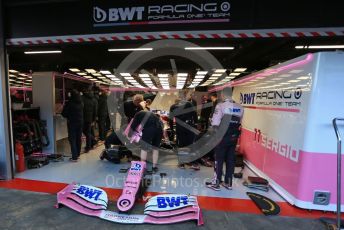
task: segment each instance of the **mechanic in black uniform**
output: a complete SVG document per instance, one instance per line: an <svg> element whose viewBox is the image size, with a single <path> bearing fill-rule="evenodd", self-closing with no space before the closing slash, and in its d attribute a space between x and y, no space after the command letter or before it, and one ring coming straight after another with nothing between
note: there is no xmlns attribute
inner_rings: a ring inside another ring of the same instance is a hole
<svg viewBox="0 0 344 230"><path fill-rule="evenodd" d="M129 123L136 113L143 110L142 106L139 104L144 100L142 95L138 94L137 94L133 96L133 100L132 101L128 101L124 103L124 113L127 118L128 122Z"/></svg>
<svg viewBox="0 0 344 230"><path fill-rule="evenodd" d="M81 140L83 125L84 118L83 117L83 105L82 100L80 94L77 90L72 90L70 94L70 96L69 100L65 105L62 112L62 116L66 118L67 119L68 139L70 143L72 158L69 159L72 161L76 163L80 155L81 147Z"/></svg>
<svg viewBox="0 0 344 230"><path fill-rule="evenodd" d="M100 93L98 103L98 119L99 135L99 139L102 141L104 141L106 137L106 131L107 133L106 127L106 123L109 115L108 114L108 110L107 99L108 97L105 91L103 89Z"/></svg>
<svg viewBox="0 0 344 230"><path fill-rule="evenodd" d="M141 161L146 161L147 157L147 152L152 150L153 154L153 164L152 171L157 173L158 169L157 166L159 154L159 149L161 141L163 134L163 125L161 121L159 116L149 111L139 111L135 116L131 125L131 129L130 130L129 135L130 137L137 128L140 124L142 127L142 136L140 141L141 151Z"/></svg>
<svg viewBox="0 0 344 230"><path fill-rule="evenodd" d="M94 143L93 144L92 127L96 119L97 110L96 106L97 106L94 100L93 93L90 89L87 89L84 93L83 97L84 111L84 117L83 132L86 138L86 142L85 153L89 152L93 147Z"/></svg>

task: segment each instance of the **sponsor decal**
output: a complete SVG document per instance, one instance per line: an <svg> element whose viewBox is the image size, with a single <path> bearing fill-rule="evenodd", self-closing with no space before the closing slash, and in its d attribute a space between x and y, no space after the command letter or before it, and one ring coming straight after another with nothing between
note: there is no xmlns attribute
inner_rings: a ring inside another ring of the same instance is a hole
<svg viewBox="0 0 344 230"><path fill-rule="evenodd" d="M142 165L138 163L135 163L131 168L130 170L136 171L140 171L142 169Z"/></svg>
<svg viewBox="0 0 344 230"><path fill-rule="evenodd" d="M100 190L98 190L96 189L90 188L86 186L81 185L76 191L76 193L82 196L91 200L92 200L98 201L99 197L104 193Z"/></svg>
<svg viewBox="0 0 344 230"><path fill-rule="evenodd" d="M204 1L200 3L190 3L172 4L172 3L161 5L156 5L156 4L125 7L106 7L98 5L93 6L93 22L95 27L114 26L152 24L165 24L188 23L203 23L210 22L208 23L221 22L229 22L231 4L227 1Z"/></svg>
<svg viewBox="0 0 344 230"><path fill-rule="evenodd" d="M263 134L261 132L259 129L255 129L255 139L257 143L259 143L265 148L283 157L287 158L287 159L297 163L299 159L299 151L295 149L291 146L273 138L270 138Z"/></svg>
<svg viewBox="0 0 344 230"><path fill-rule="evenodd" d="M293 90L275 90L255 92L244 93L240 92L240 104L245 105L255 105L267 106L290 107L300 107L301 105L301 101L302 95L303 93L301 88L297 88Z"/></svg>
<svg viewBox="0 0 344 230"><path fill-rule="evenodd" d="M157 200L158 208L164 208L171 207L169 208L178 207L182 204L185 205L189 204L188 203L188 197L186 196L178 196L174 197L173 196L169 197L157 197Z"/></svg>

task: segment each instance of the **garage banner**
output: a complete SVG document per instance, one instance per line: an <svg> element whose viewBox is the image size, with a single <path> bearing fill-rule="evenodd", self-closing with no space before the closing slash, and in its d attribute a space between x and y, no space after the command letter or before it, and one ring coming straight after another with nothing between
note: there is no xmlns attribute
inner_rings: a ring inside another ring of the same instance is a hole
<svg viewBox="0 0 344 230"><path fill-rule="evenodd" d="M178 3L172 3L163 1L158 4L153 1L149 1L147 6L141 3L128 6L127 1L125 6L119 6L118 1L113 1L109 4L104 4L104 0L94 3L93 10L93 26L98 27L116 26L137 25L154 25L172 24L195 23L207 23L230 22L230 14L231 4L227 1L211 1L206 1L189 3L185 3L181 1Z"/></svg>

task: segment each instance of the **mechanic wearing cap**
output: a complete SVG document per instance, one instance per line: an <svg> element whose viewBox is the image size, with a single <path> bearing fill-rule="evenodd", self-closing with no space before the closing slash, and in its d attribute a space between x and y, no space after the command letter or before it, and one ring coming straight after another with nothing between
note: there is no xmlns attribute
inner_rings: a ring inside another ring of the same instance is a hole
<svg viewBox="0 0 344 230"><path fill-rule="evenodd" d="M212 128L217 142L218 143L214 150L215 154L215 177L213 181L209 183L207 183L207 187L217 191L220 190L220 183L225 189L232 190L232 178L234 173L235 161L235 150L238 138L239 138L240 132L241 121L243 116L244 110L242 106L234 102L231 97L232 96L232 92L230 88L225 88L222 93L222 99L223 101L217 104L211 121ZM222 179L223 165L224 161L226 164L226 171L225 175L224 182L221 183Z"/></svg>

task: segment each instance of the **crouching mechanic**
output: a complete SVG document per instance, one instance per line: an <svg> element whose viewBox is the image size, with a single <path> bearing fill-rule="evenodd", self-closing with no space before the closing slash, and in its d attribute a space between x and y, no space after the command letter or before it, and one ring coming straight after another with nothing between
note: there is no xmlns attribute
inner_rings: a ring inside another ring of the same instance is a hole
<svg viewBox="0 0 344 230"><path fill-rule="evenodd" d="M231 97L231 88L225 88L222 93L222 102L216 105L214 113L212 118L211 123L215 138L218 143L214 150L215 154L215 165L214 170L215 170L213 182L207 183L207 187L217 191L220 190L220 183L225 189L232 190L232 180L234 172L235 162L235 150L236 146L240 133L240 128L244 110L242 106L234 102ZM224 161L226 164L226 169L224 181L222 183L223 165Z"/></svg>

